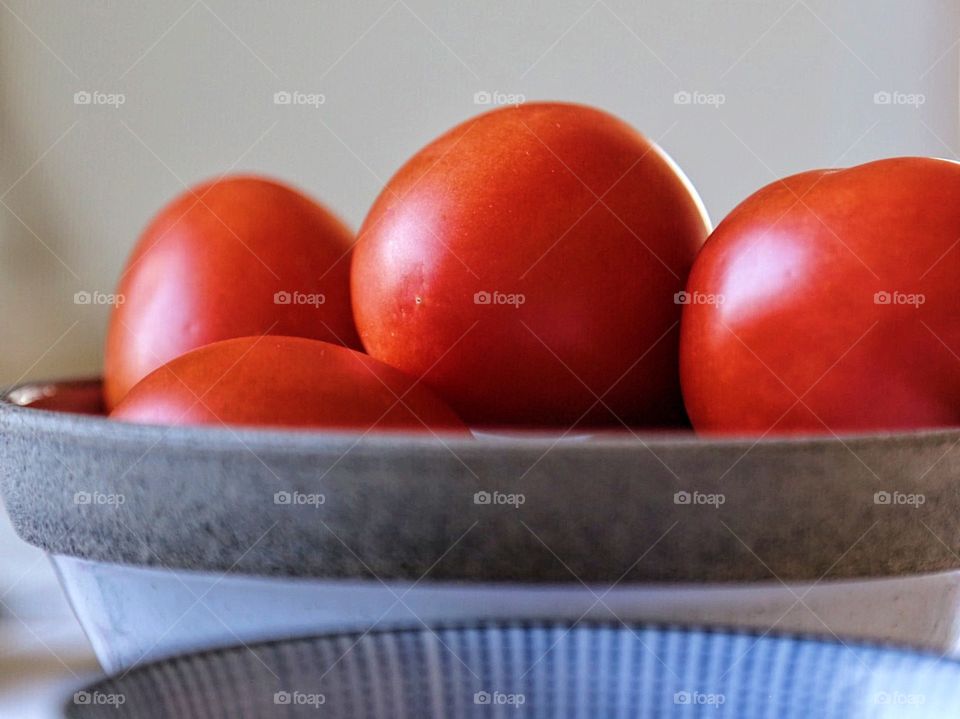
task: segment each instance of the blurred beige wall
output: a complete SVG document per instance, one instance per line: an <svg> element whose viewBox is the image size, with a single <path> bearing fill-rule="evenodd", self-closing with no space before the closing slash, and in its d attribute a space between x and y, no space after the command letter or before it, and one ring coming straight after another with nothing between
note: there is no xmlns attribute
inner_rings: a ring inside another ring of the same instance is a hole
<svg viewBox="0 0 960 719"><path fill-rule="evenodd" d="M4 0L0 5L0 382L98 372L107 308L74 303L76 291L110 291L138 231L161 204L188 184L231 168L266 172L295 182L331 206L356 227L384 181L410 153L442 130L481 109L474 96L485 92L582 101L609 109L659 141L695 181L715 221L751 191L784 173L899 154L955 156L958 146L958 45L960 8L954 0L770 0L630 2L626 0L451 2L447 0L383 0L360 2L185 0L109 2L105 0ZM275 104L274 94L285 90L324 96L323 105ZM75 93L123 94L122 106L99 94L88 104L75 103Z"/></svg>

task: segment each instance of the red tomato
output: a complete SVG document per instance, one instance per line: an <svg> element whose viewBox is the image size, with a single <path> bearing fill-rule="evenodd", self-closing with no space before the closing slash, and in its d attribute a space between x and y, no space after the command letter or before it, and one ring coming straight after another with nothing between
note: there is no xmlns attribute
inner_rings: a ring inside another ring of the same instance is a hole
<svg viewBox="0 0 960 719"><path fill-rule="evenodd" d="M325 208L288 186L259 177L237 176L199 185L175 199L156 216L140 238L121 279L118 292L125 300L113 310L107 337L104 379L107 407L113 407L136 382L158 366L191 349L220 339L265 333L309 337L360 348L349 300L349 257L352 233Z"/></svg>
<svg viewBox="0 0 960 719"><path fill-rule="evenodd" d="M753 434L806 432L826 433L960 424L960 304L956 295L960 270L960 164L929 158L885 159L845 170L806 172L769 185L744 201L718 226L697 259L687 287L691 302L685 308L682 326L681 371L686 405L695 428L703 431Z"/></svg>
<svg viewBox="0 0 960 719"><path fill-rule="evenodd" d="M355 251L352 273L353 302L359 333L369 354L415 376L421 376L470 423L482 425L563 425L625 422L632 425L669 424L683 417L677 369L679 305L675 303L696 252L708 232L708 222L695 192L673 163L658 147L614 116L585 106L541 103L497 110L460 124L421 150L391 179L364 222Z"/></svg>
<svg viewBox="0 0 960 719"><path fill-rule="evenodd" d="M464 425L452 411L428 389L402 373L357 351L328 343L302 338L266 335L225 340L190 351L155 370L133 387L109 416L118 420L154 424L176 425L216 424L326 428L360 430L405 430L442 429L465 431Z"/></svg>

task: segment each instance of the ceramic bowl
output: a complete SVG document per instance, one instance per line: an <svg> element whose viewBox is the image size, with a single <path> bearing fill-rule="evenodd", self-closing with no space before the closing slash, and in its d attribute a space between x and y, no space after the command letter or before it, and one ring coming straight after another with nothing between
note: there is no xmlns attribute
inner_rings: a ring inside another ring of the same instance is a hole
<svg viewBox="0 0 960 719"><path fill-rule="evenodd" d="M241 429L225 427L158 427L116 423L100 416L99 384L93 381L23 385L0 402L0 489L19 536L51 553L79 617L108 670L190 649L297 634L490 618L575 620L581 618L690 622L890 641L951 653L958 646L960 535L960 430L841 437L776 439L702 439L689 434L599 433L589 437L486 434L477 438Z"/></svg>
<svg viewBox="0 0 960 719"><path fill-rule="evenodd" d="M214 717L329 717L340 719L519 717L554 718L679 717L808 719L814 717L842 719L943 719L960 711L960 664L932 656L878 647L794 637L708 631L641 625L555 625L510 624L308 638L185 656L139 668L76 692L67 705L67 716L77 719L124 716L134 719L186 719Z"/></svg>

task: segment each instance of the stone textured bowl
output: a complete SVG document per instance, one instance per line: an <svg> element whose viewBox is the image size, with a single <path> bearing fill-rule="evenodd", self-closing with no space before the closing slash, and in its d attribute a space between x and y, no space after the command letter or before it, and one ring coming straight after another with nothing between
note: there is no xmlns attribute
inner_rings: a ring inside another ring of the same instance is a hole
<svg viewBox="0 0 960 719"><path fill-rule="evenodd" d="M933 656L858 644L649 626L483 625L478 627L327 636L248 646L184 656L141 667L76 692L65 708L68 718L195 719L214 717L328 717L339 719L518 717L710 717L716 719L803 718L860 719L884 717L942 719L960 714L960 664Z"/></svg>
<svg viewBox="0 0 960 719"><path fill-rule="evenodd" d="M18 387L0 405L0 490L17 531L25 540L57 554L113 563L291 577L414 579L526 582L601 582L794 580L889 576L949 570L960 566L960 431L954 429L864 436L785 439L701 439L689 434L602 433L586 439L537 434L472 438L217 428L137 426L101 418L97 381Z"/></svg>

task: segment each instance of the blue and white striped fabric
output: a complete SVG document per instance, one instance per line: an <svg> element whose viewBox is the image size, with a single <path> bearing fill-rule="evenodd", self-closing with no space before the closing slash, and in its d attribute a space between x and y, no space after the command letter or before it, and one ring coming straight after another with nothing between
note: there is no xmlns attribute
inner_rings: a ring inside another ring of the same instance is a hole
<svg viewBox="0 0 960 719"><path fill-rule="evenodd" d="M148 665L79 692L68 706L69 717L129 717L190 719L194 717L334 717L340 719L495 719L629 719L671 717L767 719L960 718L960 663L893 649L789 637L644 626L499 626L417 630L300 639L199 654Z"/></svg>

